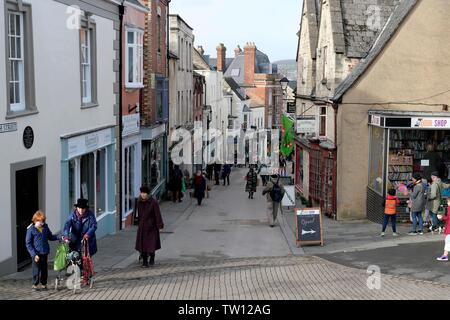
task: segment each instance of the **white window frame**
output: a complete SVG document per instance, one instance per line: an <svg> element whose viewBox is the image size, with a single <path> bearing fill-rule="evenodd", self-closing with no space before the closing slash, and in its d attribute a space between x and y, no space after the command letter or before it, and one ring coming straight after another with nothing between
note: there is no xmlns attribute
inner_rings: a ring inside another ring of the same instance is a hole
<svg viewBox="0 0 450 320"><path fill-rule="evenodd" d="M26 111L25 79L25 54L24 39L25 35L24 24L24 14L20 12L8 12L8 29L7 40L9 43L9 55L8 57L11 67L14 62L18 64L18 75L13 75L10 71L9 75L8 84L8 90L11 90L11 85L14 85L14 97L17 97L17 93L15 87L18 83L19 95L19 103L11 103L11 95L10 98L10 111L15 112ZM20 35L17 35L17 29L16 34L12 35L10 32L10 22L11 16L19 16ZM16 46L17 42L15 44L15 49L16 57L11 57L12 50L11 49L11 45L13 38L15 42L19 38L20 52L20 56L16 56L18 51ZM11 70L13 70L12 66Z"/></svg>
<svg viewBox="0 0 450 320"><path fill-rule="evenodd" d="M144 33L142 30L134 28L127 28L126 31L125 42L126 46L125 57L125 77L126 79L125 84L127 88L143 88L143 72L144 74L143 66L143 37ZM129 49L131 48L133 52L133 66L129 66ZM128 41L129 33L134 33L134 42L130 44ZM129 81L130 67L132 67L133 81L131 82ZM136 62L139 65L136 69ZM137 72L137 74L134 73Z"/></svg>
<svg viewBox="0 0 450 320"><path fill-rule="evenodd" d="M92 32L90 28L81 27L81 32L85 32L85 38L87 41L87 43L81 43L81 54L82 52L81 64L82 74L81 72L82 95L82 103L87 104L93 102L92 95L92 36ZM83 56L84 50L87 50L86 55L86 61L83 61ZM86 84L86 91L85 88L84 84Z"/></svg>

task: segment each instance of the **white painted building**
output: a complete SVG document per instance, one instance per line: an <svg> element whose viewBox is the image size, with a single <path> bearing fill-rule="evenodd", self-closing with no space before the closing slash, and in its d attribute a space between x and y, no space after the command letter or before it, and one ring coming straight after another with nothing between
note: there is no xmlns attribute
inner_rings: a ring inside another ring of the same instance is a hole
<svg viewBox="0 0 450 320"><path fill-rule="evenodd" d="M86 2L63 0L8 0L0 2L0 60L7 62L0 65L0 143L3 151L0 160L0 202L2 210L0 217L0 274L12 273L31 260L25 246L26 229L36 210L41 209L46 213L49 226L54 233L59 233L79 197L88 198L90 206L95 213L98 221L97 237L116 231L115 149L116 121L113 110L118 110L118 60L118 7L116 2L104 0L97 0L95 7ZM67 2L81 6L81 14L67 6ZM87 16L83 10L90 10Z"/></svg>

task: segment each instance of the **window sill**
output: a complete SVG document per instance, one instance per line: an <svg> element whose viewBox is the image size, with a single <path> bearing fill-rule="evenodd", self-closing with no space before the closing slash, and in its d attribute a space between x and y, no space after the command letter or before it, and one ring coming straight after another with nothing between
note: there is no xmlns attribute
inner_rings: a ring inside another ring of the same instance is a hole
<svg viewBox="0 0 450 320"><path fill-rule="evenodd" d="M90 103L84 103L81 105L81 109L88 109L96 107L97 107L100 105L96 102L92 102Z"/></svg>
<svg viewBox="0 0 450 320"><path fill-rule="evenodd" d="M6 120L22 117L38 114L40 112L37 110L23 110L25 111L9 112L8 112L5 118L6 118Z"/></svg>
<svg viewBox="0 0 450 320"><path fill-rule="evenodd" d="M130 90L137 89L143 89L145 86L142 84L126 84L125 87L127 89L132 89Z"/></svg>

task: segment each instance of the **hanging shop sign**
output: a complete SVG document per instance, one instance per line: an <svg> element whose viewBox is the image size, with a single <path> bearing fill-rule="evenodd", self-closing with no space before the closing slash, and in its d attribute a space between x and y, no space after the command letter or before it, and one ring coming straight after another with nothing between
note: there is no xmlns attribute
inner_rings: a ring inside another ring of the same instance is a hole
<svg viewBox="0 0 450 320"><path fill-rule="evenodd" d="M416 128L421 128L440 129L450 129L450 118L411 118L411 127Z"/></svg>
<svg viewBox="0 0 450 320"><path fill-rule="evenodd" d="M291 185L287 186L284 186L285 192L285 194L282 200L282 206L285 207L294 207L295 205L295 186Z"/></svg>
<svg viewBox="0 0 450 320"><path fill-rule="evenodd" d="M296 101L290 102L292 101L288 102L287 103L287 113L292 114L296 114Z"/></svg>
<svg viewBox="0 0 450 320"><path fill-rule="evenodd" d="M122 132L122 136L125 137L130 135L139 134L140 130L140 114L138 113L136 114L132 114L123 116L122 118L123 128Z"/></svg>
<svg viewBox="0 0 450 320"><path fill-rule="evenodd" d="M315 133L316 131L316 121L315 117L304 117L306 118L297 119L297 133L300 134L304 134Z"/></svg>

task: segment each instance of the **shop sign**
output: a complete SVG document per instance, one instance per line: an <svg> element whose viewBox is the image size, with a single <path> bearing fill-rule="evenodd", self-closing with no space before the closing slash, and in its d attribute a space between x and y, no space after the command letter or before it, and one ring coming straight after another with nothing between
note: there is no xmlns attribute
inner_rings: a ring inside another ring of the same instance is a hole
<svg viewBox="0 0 450 320"><path fill-rule="evenodd" d="M140 114L138 113L136 114L126 115L122 117L122 122L123 126L122 135L123 137L135 134L138 134L140 130Z"/></svg>
<svg viewBox="0 0 450 320"><path fill-rule="evenodd" d="M300 134L304 134L315 133L316 131L316 121L314 117L311 117L307 118L297 119L297 133Z"/></svg>
<svg viewBox="0 0 450 320"><path fill-rule="evenodd" d="M294 102L288 102L287 105L287 113L292 114L296 114L296 101L292 101Z"/></svg>
<svg viewBox="0 0 450 320"><path fill-rule="evenodd" d="M113 143L112 129L106 129L91 133L71 138L68 141L68 158L71 158L85 154L107 146Z"/></svg>
<svg viewBox="0 0 450 320"><path fill-rule="evenodd" d="M12 122L14 123L8 123L0 124L0 133L3 133L17 131L17 122Z"/></svg>
<svg viewBox="0 0 450 320"><path fill-rule="evenodd" d="M423 128L442 129L450 129L450 118L411 118L411 127L416 128Z"/></svg>

